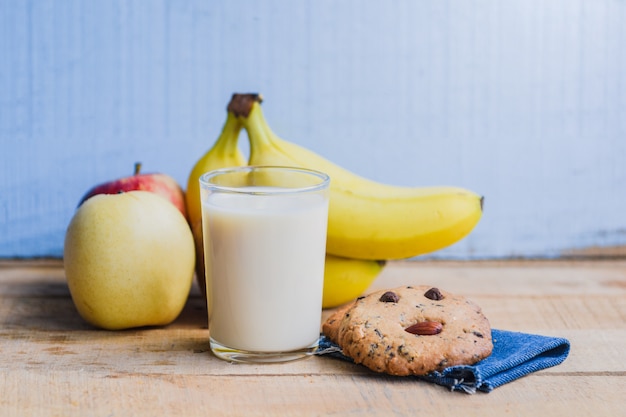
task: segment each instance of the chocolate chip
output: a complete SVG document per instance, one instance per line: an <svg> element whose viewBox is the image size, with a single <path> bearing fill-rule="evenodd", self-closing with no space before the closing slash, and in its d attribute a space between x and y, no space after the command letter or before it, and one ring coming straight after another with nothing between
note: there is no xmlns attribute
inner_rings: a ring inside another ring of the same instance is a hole
<svg viewBox="0 0 626 417"><path fill-rule="evenodd" d="M434 287L425 292L424 296L429 299L434 300L441 300L445 297L443 295L438 288Z"/></svg>
<svg viewBox="0 0 626 417"><path fill-rule="evenodd" d="M388 302L397 303L399 299L398 295L392 291L388 291L383 294L382 295L379 299L380 302Z"/></svg>

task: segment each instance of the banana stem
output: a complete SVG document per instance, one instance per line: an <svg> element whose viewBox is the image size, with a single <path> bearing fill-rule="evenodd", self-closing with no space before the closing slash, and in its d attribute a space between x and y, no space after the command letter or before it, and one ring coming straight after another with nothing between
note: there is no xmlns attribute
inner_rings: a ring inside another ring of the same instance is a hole
<svg viewBox="0 0 626 417"><path fill-rule="evenodd" d="M273 139L275 136L266 121L261 107L262 97L260 94L240 94L234 93L228 106L229 115L232 112L240 121L247 132L250 145L250 161L255 160L255 155L261 153L264 148L275 146Z"/></svg>
<svg viewBox="0 0 626 417"><path fill-rule="evenodd" d="M227 107L228 113L232 112L235 116L247 118L253 107L254 103L262 103L262 96L256 93L252 93L244 94L234 93Z"/></svg>

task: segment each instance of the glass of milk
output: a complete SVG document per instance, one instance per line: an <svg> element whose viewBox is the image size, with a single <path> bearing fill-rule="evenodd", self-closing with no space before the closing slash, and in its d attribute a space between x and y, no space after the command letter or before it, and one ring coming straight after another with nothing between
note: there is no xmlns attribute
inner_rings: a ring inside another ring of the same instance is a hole
<svg viewBox="0 0 626 417"><path fill-rule="evenodd" d="M305 169L286 167L249 166L214 170L200 177L210 345L212 352L219 358L236 362L281 362L306 357L316 350L320 332L328 209L329 177L323 173Z"/></svg>

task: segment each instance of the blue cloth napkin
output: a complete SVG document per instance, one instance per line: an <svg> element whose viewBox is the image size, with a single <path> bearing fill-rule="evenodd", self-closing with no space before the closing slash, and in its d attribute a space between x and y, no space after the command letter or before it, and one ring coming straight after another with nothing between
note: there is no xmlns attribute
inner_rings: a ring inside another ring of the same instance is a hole
<svg viewBox="0 0 626 417"><path fill-rule="evenodd" d="M490 356L473 365L462 365L449 367L440 372L433 372L426 376L421 376L416 378L448 387L453 391L459 391L472 394L478 390L487 393L498 387L531 373L550 367L558 365L564 361L568 355L570 348L568 339L492 329L492 336L494 347ZM316 355L327 355L349 361L353 360L342 354L339 346L330 341L326 336L322 335Z"/></svg>

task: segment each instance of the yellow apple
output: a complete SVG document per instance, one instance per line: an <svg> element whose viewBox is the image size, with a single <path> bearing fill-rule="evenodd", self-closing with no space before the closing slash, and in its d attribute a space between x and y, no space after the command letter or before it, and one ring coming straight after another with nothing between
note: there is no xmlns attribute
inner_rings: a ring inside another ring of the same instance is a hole
<svg viewBox="0 0 626 417"><path fill-rule="evenodd" d="M179 210L167 200L149 191L131 191L117 194L99 194L88 199L77 209L67 229L64 246L64 266L71 297L80 315L88 322L97 327L113 330L145 326L156 326L169 324L178 317L186 302L193 279L195 263L195 252L193 236L185 218Z"/></svg>

